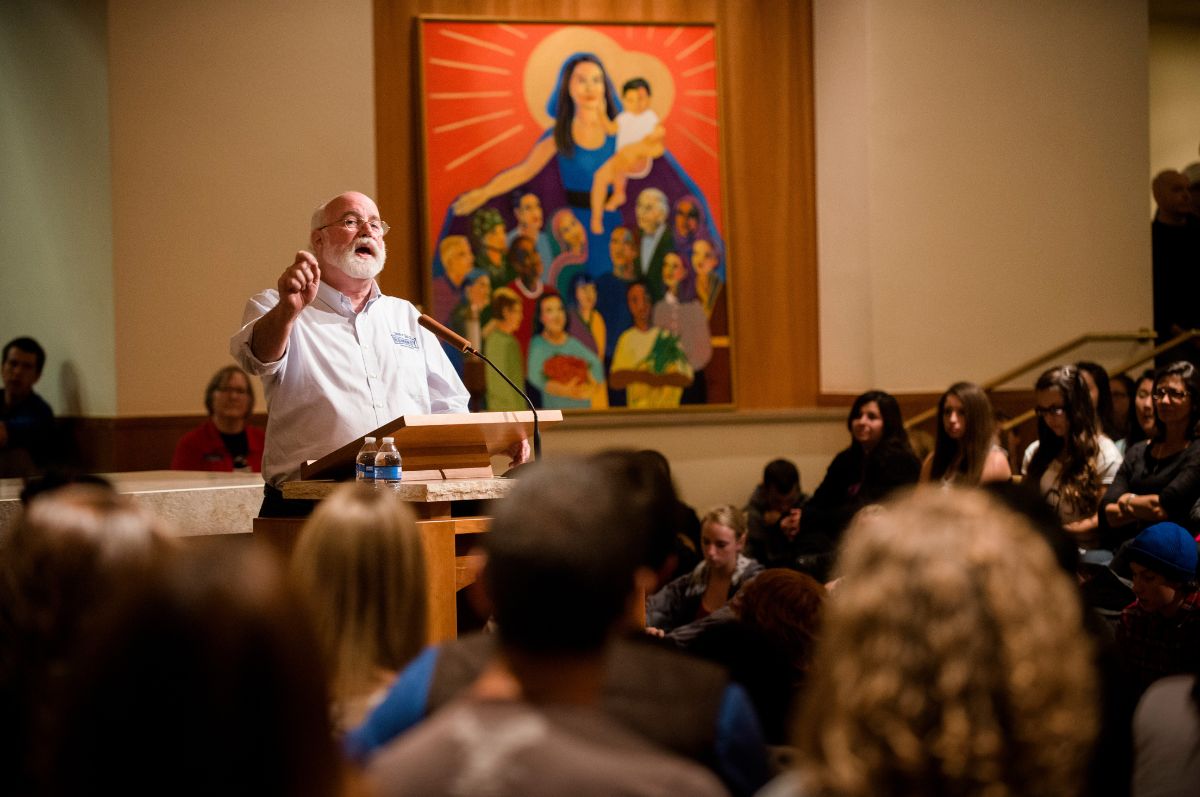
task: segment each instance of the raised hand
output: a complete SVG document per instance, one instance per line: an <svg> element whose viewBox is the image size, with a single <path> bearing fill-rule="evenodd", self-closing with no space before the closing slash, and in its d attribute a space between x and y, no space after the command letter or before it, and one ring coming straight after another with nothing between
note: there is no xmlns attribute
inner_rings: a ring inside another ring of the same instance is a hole
<svg viewBox="0 0 1200 797"><path fill-rule="evenodd" d="M277 285L281 304L291 311L292 316L296 315L315 299L320 282L321 274L316 257L308 251L301 250L296 253L295 261L280 275Z"/></svg>

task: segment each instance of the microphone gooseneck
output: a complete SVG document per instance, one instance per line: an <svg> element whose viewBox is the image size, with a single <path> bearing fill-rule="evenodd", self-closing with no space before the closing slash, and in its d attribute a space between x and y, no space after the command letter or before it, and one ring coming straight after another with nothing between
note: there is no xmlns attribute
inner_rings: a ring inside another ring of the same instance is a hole
<svg viewBox="0 0 1200 797"><path fill-rule="evenodd" d="M484 362L489 366L524 399L533 416L533 434L534 456L535 461L541 459L541 443L539 423L536 409L528 395L522 390L500 369L488 358L470 344L469 340L450 329L427 314L423 314L418 317L418 324L430 332L456 350L466 354L471 354Z"/></svg>

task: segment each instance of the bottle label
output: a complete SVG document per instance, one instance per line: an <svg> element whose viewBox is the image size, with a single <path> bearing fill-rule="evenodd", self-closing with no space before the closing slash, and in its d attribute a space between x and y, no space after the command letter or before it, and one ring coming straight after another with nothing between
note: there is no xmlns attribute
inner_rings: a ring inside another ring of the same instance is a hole
<svg viewBox="0 0 1200 797"><path fill-rule="evenodd" d="M402 478L402 467L399 465L376 465L374 469L375 471L374 478L379 481L400 481Z"/></svg>
<svg viewBox="0 0 1200 797"><path fill-rule="evenodd" d="M361 481L370 481L375 479L374 470L375 470L374 465L368 465L360 462L356 464L356 480Z"/></svg>

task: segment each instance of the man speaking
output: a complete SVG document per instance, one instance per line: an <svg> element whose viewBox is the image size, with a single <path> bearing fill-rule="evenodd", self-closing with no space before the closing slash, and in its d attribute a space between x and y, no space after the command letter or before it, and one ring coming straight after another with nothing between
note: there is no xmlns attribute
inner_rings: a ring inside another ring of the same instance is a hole
<svg viewBox="0 0 1200 797"><path fill-rule="evenodd" d="M280 488L283 482L298 479L302 462L320 457L403 414L467 413L469 394L435 336L418 325L419 310L407 300L383 295L374 279L387 259L384 238L388 229L371 197L352 191L335 197L313 211L309 251L298 251L292 264L279 276L276 289L262 291L247 302L241 330L231 338L230 351L242 368L262 378L269 412L263 463L265 494L261 517L307 515L312 502L284 500Z"/></svg>

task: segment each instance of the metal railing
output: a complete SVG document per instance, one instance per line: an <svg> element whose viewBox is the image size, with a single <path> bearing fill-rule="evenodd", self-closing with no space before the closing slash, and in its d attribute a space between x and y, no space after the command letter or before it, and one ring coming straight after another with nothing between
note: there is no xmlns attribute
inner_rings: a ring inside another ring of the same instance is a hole
<svg viewBox="0 0 1200 797"><path fill-rule="evenodd" d="M1024 362L980 384L985 391L989 391L1023 374L1047 363L1060 360L1065 353L1089 343L1132 341L1144 342L1155 340L1158 334L1148 329L1143 329L1133 332L1085 333ZM1152 359L1161 353L1200 336L1200 329L1191 329L1173 338L1169 341L1110 370L1110 373L1120 373ZM910 429L936 416L937 407L933 406L905 420L904 427ZM1022 424L1034 415L1033 409L1003 423L1001 429L1006 430Z"/></svg>

